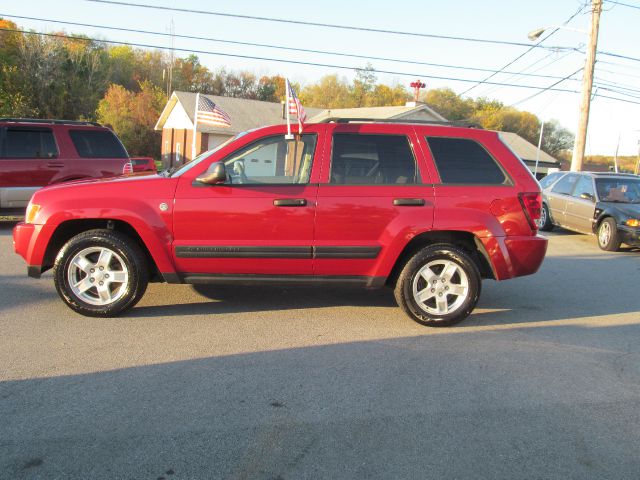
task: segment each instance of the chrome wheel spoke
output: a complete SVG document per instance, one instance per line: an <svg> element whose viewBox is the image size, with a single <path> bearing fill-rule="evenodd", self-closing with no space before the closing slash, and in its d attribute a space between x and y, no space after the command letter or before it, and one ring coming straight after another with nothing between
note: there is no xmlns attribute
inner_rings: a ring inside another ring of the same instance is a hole
<svg viewBox="0 0 640 480"><path fill-rule="evenodd" d="M89 277L88 276L73 285L73 288L77 290L80 293L84 293L95 285L91 282Z"/></svg>
<svg viewBox="0 0 640 480"><path fill-rule="evenodd" d="M436 305L438 314L443 314L448 313L448 306L447 297L443 295L443 296L437 298L436 301Z"/></svg>
<svg viewBox="0 0 640 480"><path fill-rule="evenodd" d="M109 282L112 283L123 283L127 282L128 278L128 274L126 272L122 271L110 271L109 274Z"/></svg>
<svg viewBox="0 0 640 480"><path fill-rule="evenodd" d="M110 290L107 285L102 285L104 286L98 286L97 288L98 294L103 303L109 303L112 299L111 291Z"/></svg>
<svg viewBox="0 0 640 480"><path fill-rule="evenodd" d="M432 292L430 287L428 287L417 293L416 300L417 298L418 302L423 303L432 298L435 296L435 292Z"/></svg>
<svg viewBox="0 0 640 480"><path fill-rule="evenodd" d="M113 252L110 252L112 251L106 249L102 249L100 252L98 260L96 264L103 267L103 268L107 268L111 262L111 261L113 257Z"/></svg>
<svg viewBox="0 0 640 480"><path fill-rule="evenodd" d="M451 295L460 296L466 296L467 294L468 289L466 286L458 285L450 285L448 293Z"/></svg>
<svg viewBox="0 0 640 480"><path fill-rule="evenodd" d="M420 275L428 284L432 284L434 280L435 280L439 277L429 268L427 268L420 271Z"/></svg>
<svg viewBox="0 0 640 480"><path fill-rule="evenodd" d="M89 273L90 268L94 266L92 262L87 259L86 256L77 256L73 261L73 265L77 268L86 273Z"/></svg>
<svg viewBox="0 0 640 480"><path fill-rule="evenodd" d="M454 276L458 269L457 265L451 262L448 262L445 266L441 274L440 273L440 277L448 282L450 281L453 276Z"/></svg>

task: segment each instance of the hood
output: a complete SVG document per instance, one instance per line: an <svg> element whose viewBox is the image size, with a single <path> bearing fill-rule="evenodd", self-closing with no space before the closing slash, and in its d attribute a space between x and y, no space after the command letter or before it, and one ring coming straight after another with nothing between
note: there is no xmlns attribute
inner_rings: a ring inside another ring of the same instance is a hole
<svg viewBox="0 0 640 480"><path fill-rule="evenodd" d="M622 215L627 217L636 218L640 218L640 204L636 203L634 204L628 203L606 202L600 202L600 208L602 208L611 211L616 211Z"/></svg>
<svg viewBox="0 0 640 480"><path fill-rule="evenodd" d="M40 191L46 191L73 188L74 186L85 185L94 185L117 184L127 183L134 185L138 185L138 182L146 182L161 179L165 179L165 177L149 172L139 172L115 177L109 177L94 179L85 179L75 180L53 184L42 188Z"/></svg>

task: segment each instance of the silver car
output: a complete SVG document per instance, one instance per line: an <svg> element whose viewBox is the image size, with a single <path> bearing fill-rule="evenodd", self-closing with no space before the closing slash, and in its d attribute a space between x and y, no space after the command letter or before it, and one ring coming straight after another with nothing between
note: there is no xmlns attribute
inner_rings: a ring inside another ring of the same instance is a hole
<svg viewBox="0 0 640 480"><path fill-rule="evenodd" d="M617 251L622 242L637 247L640 243L640 177L628 174L583 172L555 172L540 180L543 196L543 206L540 219L538 223L540 230L547 231L557 226L584 234L597 234L598 244L603 250Z"/></svg>

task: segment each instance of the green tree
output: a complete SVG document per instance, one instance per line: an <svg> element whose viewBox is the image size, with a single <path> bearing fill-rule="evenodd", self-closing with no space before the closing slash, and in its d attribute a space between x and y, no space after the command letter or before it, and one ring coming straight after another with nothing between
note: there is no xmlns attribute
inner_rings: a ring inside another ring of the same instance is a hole
<svg viewBox="0 0 640 480"><path fill-rule="evenodd" d="M429 89L424 96L422 100L426 103L438 113L449 120L467 120L471 119L476 109L476 106L472 99L463 99L450 88Z"/></svg>

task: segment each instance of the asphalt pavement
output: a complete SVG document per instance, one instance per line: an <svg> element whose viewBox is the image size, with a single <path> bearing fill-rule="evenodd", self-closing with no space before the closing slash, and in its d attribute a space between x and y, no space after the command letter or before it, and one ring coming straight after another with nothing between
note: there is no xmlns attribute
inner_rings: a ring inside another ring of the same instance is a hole
<svg viewBox="0 0 640 480"><path fill-rule="evenodd" d="M57 295L50 272L38 281L27 277L24 261L12 252L10 225L0 224L0 479L8 479L430 479L639 479L640 471L640 250L606 253L597 249L595 238L563 232L551 233L548 256L538 274L505 282L485 281L479 306L471 317L454 328L432 329L415 324L396 307L390 290L364 291L340 288L210 287L152 284L138 307L119 319L83 318L65 307Z"/></svg>

